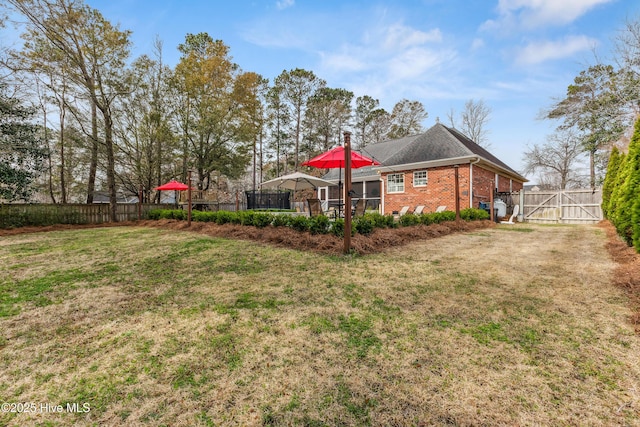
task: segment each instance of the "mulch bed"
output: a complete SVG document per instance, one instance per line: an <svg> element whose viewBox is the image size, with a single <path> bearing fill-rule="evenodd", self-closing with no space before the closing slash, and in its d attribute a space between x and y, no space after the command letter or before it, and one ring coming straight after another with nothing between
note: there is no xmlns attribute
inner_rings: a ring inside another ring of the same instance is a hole
<svg viewBox="0 0 640 427"><path fill-rule="evenodd" d="M263 242L285 248L309 251L325 254L342 255L345 239L331 235L313 235L309 233L302 233L286 227L272 227L258 228L247 226L229 224L219 225L210 223L194 222L188 227L186 221L170 220L153 221L149 220L136 223L138 225L168 229L192 231L212 236ZM478 221L468 222L462 221L458 223L450 222L426 226L422 225L392 229L376 229L369 237L357 234L351 238L351 246L353 251L358 254L363 255L381 252L388 248L402 245L413 241L429 239L453 233L470 231L495 226L491 221Z"/></svg>
<svg viewBox="0 0 640 427"><path fill-rule="evenodd" d="M343 238L330 235L313 235L309 233L302 233L286 227L271 227L259 228L248 226L229 224L220 225L213 223L193 222L189 228L186 221L176 220L144 220L113 223L77 225L62 224L42 227L24 227L12 229L0 229L0 236L52 231L121 226L142 226L174 230L181 230L195 232L211 236L262 242L286 248L309 251L318 253L339 255L343 253L344 243ZM351 238L351 245L353 252L363 255L381 252L391 247L396 247L414 241L430 239L454 233L471 231L496 226L490 221L460 221L426 226L422 225L392 229L376 229L369 237L357 234Z"/></svg>
<svg viewBox="0 0 640 427"><path fill-rule="evenodd" d="M632 311L630 321L634 326L636 333L640 333L640 254L637 253L634 248L630 247L618 236L614 227L609 221L602 221L599 225L606 233L608 238L606 247L612 259L617 263L612 280L615 285L623 289L629 295Z"/></svg>

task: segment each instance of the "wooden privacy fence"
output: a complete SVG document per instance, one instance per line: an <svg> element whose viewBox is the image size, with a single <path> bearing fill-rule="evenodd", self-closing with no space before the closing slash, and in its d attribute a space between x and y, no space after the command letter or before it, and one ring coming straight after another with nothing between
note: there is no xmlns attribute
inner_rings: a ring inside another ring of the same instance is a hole
<svg viewBox="0 0 640 427"><path fill-rule="evenodd" d="M110 218L109 204L0 204L0 228L8 228L33 225L74 224L97 224L109 222ZM137 220L139 216L139 204L117 204L117 221L126 221ZM175 205L142 204L140 210L141 218L146 218L149 211L153 209L172 209Z"/></svg>
<svg viewBox="0 0 640 427"><path fill-rule="evenodd" d="M546 191L532 192L524 192L523 218L525 222L542 223L590 224L600 222L603 218L601 207L602 199L602 192L600 188L594 191L587 190Z"/></svg>

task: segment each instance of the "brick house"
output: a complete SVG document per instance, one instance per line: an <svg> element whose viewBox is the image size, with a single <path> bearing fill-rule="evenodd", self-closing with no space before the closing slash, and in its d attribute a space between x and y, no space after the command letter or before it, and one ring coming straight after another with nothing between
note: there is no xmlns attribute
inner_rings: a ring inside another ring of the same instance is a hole
<svg viewBox="0 0 640 427"><path fill-rule="evenodd" d="M352 188L355 194L354 199L367 198L369 208L377 208L383 215L397 212L404 206L409 206L410 213L419 205L425 205L424 212L435 211L438 206L446 206L448 210L454 210L455 206L454 183L456 166L458 171L460 208L479 207L480 202L489 202L491 193L494 189L500 192L521 190L526 179L492 154L456 130L438 123L422 134L416 135L364 146L359 152L380 162L381 166L365 167L352 170ZM318 195L326 207L337 205L340 198L337 186L318 189ZM343 171L330 170L323 178L337 184Z"/></svg>

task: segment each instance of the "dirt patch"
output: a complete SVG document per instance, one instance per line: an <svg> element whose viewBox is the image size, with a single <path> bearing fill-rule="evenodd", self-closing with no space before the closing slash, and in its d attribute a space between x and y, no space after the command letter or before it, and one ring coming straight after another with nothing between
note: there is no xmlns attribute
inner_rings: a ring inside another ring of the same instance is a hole
<svg viewBox="0 0 640 427"><path fill-rule="evenodd" d="M228 224L220 225L212 223L193 222L189 228L186 221L174 220L145 220L114 223L78 225L61 224L43 227L25 227L13 229L0 229L0 236L4 236L30 233L103 227L122 226L142 226L196 232L211 236L263 242L281 247L327 254L341 254L344 246L343 238L332 235L313 235L309 233L302 233L286 227L272 227L258 228L251 226ZM403 245L414 241L425 240L459 232L463 232L492 227L496 224L489 221L475 221L471 222L461 221L426 226L422 225L392 229L377 229L369 236L357 234L352 239L351 246L356 253L363 255L381 252L389 248Z"/></svg>
<svg viewBox="0 0 640 427"><path fill-rule="evenodd" d="M617 264L612 281L615 285L620 287L626 291L630 299L632 306L632 310L631 321L637 333L640 333L640 255L631 247L627 246L617 234L615 229L609 221L603 221L598 225L607 233L607 249L611 257Z"/></svg>

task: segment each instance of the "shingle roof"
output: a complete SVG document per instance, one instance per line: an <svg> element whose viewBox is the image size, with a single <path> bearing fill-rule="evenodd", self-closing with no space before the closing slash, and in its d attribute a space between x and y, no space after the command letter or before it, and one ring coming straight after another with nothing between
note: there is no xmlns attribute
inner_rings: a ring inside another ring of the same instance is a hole
<svg viewBox="0 0 640 427"><path fill-rule="evenodd" d="M480 157L509 173L521 178L522 176L485 149L454 129L437 123L424 133L393 140L368 145L359 150L362 154L378 161L384 166L391 167L408 164L476 156ZM376 167L366 167L352 170L352 179L377 176ZM329 180L337 180L339 170L330 170L323 178Z"/></svg>

